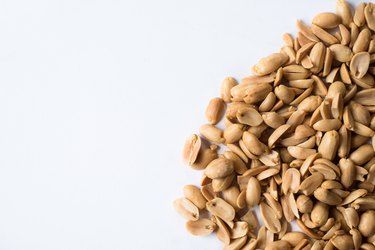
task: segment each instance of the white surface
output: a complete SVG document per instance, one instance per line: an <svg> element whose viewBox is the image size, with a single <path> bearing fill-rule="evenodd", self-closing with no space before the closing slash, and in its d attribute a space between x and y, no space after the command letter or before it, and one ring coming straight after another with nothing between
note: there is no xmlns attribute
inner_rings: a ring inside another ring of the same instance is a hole
<svg viewBox="0 0 375 250"><path fill-rule="evenodd" d="M0 3L0 187L0 250L147 250L220 249L221 245L214 237L197 238L189 235L184 229L184 221L174 211L171 204L173 199L182 195L183 184L198 183L201 173L192 171L180 162L181 148L186 137L197 130L204 121L203 112L209 99L218 95L221 80L228 75L240 78L249 74L249 67L261 57L278 50L282 43L281 34L287 31L295 32L294 22L297 17L309 20L318 12L335 10L335 2L326 0L256 1L191 0L187 1L163 0L132 1L98 0L13 1L7 0Z"/></svg>

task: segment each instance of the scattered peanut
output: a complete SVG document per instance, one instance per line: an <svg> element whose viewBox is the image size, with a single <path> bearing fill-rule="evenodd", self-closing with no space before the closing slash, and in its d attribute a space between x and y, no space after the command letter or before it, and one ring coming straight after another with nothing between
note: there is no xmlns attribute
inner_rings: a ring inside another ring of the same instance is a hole
<svg viewBox="0 0 375 250"><path fill-rule="evenodd" d="M193 134L186 141L183 152L184 162L196 170L204 170L200 188L192 185L184 186L184 198L179 198L173 203L176 210L187 220L186 227L192 235L207 235L216 231L217 238L225 244L224 249L251 250L259 249L344 250L375 249L375 50L375 5L371 3L360 3L354 12L345 0L337 0L336 13L324 12L314 16L311 26L299 20L296 24L299 34L294 38L289 34L283 34L284 45L279 52L260 59L252 68L253 75L244 77L239 84L233 77L224 78L219 97L210 100L205 113L208 123L200 127L200 135ZM302 232L288 232L288 223L295 220ZM258 205L263 226L257 231L258 223L254 210ZM218 145L223 145L223 154L218 153ZM220 122L224 118L225 129L220 128Z"/></svg>

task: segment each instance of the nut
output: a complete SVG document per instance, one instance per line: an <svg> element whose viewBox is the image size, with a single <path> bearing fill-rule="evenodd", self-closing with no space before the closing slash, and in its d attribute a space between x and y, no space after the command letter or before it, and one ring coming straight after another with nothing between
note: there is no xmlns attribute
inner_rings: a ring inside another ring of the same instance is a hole
<svg viewBox="0 0 375 250"><path fill-rule="evenodd" d="M196 206L200 209L204 209L206 206L206 200L202 194L199 188L193 185L187 185L183 187L184 196L189 200Z"/></svg>
<svg viewBox="0 0 375 250"><path fill-rule="evenodd" d="M206 109L205 115L206 115L207 120L209 123L214 125L218 123L221 119L223 117L225 105L224 101L220 98L215 98L211 99Z"/></svg>
<svg viewBox="0 0 375 250"><path fill-rule="evenodd" d="M374 249L372 244L375 239L375 121L375 5L371 3L360 3L353 13L346 0L336 0L336 13L324 12L315 16L311 25L298 20L296 24L298 31L296 38L287 33L283 35L284 45L278 52L261 59L252 67L253 75L242 77L240 84L232 77L224 78L219 97L211 99L205 112L208 123L200 127L200 136L194 134L186 140L183 152L184 162L197 170L204 170L201 188L188 184L183 189L185 198L179 198L173 203L178 213L188 220L185 227L192 235L207 235L216 230L217 238L225 244L225 250L285 249L342 249ZM259 205L261 218L265 226L259 227L253 208ZM289 232L289 223L296 219L301 232ZM218 149L223 149L223 153L217 154ZM313 245L309 238L316 240Z"/></svg>
<svg viewBox="0 0 375 250"><path fill-rule="evenodd" d="M299 195L296 202L298 210L302 213L310 213L313 207L313 203L311 199L307 196L302 194L303 195Z"/></svg>
<svg viewBox="0 0 375 250"><path fill-rule="evenodd" d="M342 250L349 250L354 249L354 245L353 240L351 236L347 234L344 234L340 235L336 235L331 241L332 243L337 249Z"/></svg>
<svg viewBox="0 0 375 250"><path fill-rule="evenodd" d="M209 163L205 170L205 175L210 178L213 179L217 178L221 178L225 177L229 175L234 171L233 162L230 160L223 158L218 158Z"/></svg>
<svg viewBox="0 0 375 250"><path fill-rule="evenodd" d="M221 89L221 93L220 95L224 102L228 103L231 102L231 90L234 86L238 85L238 82L232 77L226 77L222 82Z"/></svg>
<svg viewBox="0 0 375 250"><path fill-rule="evenodd" d="M264 223L267 229L274 233L276 233L280 232L281 228L281 225L279 219L277 219L277 217L273 209L263 202L261 202L259 206L260 210L260 213Z"/></svg>
<svg viewBox="0 0 375 250"><path fill-rule="evenodd" d="M364 14L365 16L366 22L369 28L373 31L375 31L375 5L372 3L368 3L364 10Z"/></svg>
<svg viewBox="0 0 375 250"><path fill-rule="evenodd" d="M355 54L352 59L350 63L350 71L352 75L353 75L357 78L361 78L367 73L370 63L370 54L367 52L360 52L356 54Z"/></svg>
<svg viewBox="0 0 375 250"><path fill-rule="evenodd" d="M206 203L206 207L209 212L225 221L227 221L229 222L233 220L235 216L235 211L233 207L228 203L222 199L220 198L214 198Z"/></svg>
<svg viewBox="0 0 375 250"><path fill-rule="evenodd" d="M271 242L266 245L265 250L291 250L292 248L290 244L286 241L282 240L277 241Z"/></svg>
<svg viewBox="0 0 375 250"><path fill-rule="evenodd" d="M360 220L358 227L358 229L361 233L363 236L368 237L374 234L375 232L375 211L373 210L368 210L361 215Z"/></svg>
<svg viewBox="0 0 375 250"><path fill-rule="evenodd" d="M350 48L344 45L340 44L334 44L329 47L329 48L333 55L333 58L338 61L342 63L348 62L352 59L353 55L353 53Z"/></svg>
<svg viewBox="0 0 375 250"><path fill-rule="evenodd" d="M200 134L205 138L216 143L220 143L224 141L223 137L222 139L223 131L210 124L204 124L206 125L202 125L199 130Z"/></svg>
<svg viewBox="0 0 375 250"><path fill-rule="evenodd" d="M275 71L281 66L288 60L287 56L281 53L275 53L261 59L257 64L252 67L252 70L254 74L259 76L266 75Z"/></svg>
<svg viewBox="0 0 375 250"><path fill-rule="evenodd" d="M364 12L366 5L366 4L362 2L362 3L359 4L355 10L354 17L353 16L353 21L358 27L362 27L366 22Z"/></svg>
<svg viewBox="0 0 375 250"><path fill-rule="evenodd" d="M248 125L251 126L256 126L260 125L263 121L263 119L259 112L253 108L249 107L238 109L236 116L238 121L242 124Z"/></svg>
<svg viewBox="0 0 375 250"><path fill-rule="evenodd" d="M320 173L315 173L305 179L300 185L299 190L300 188L301 192L308 196L309 195L313 193L320 185L323 181L324 176Z"/></svg>
<svg viewBox="0 0 375 250"><path fill-rule="evenodd" d="M329 160L333 160L336 156L337 151L339 144L339 135L337 131L333 130L325 133L318 148L318 152L322 155L322 157L327 159Z"/></svg>
<svg viewBox="0 0 375 250"><path fill-rule="evenodd" d="M201 140L199 136L195 134L194 134L188 138L185 143L183 151L183 159L186 164L191 166L194 162L196 162L199 152L201 148Z"/></svg>
<svg viewBox="0 0 375 250"><path fill-rule="evenodd" d="M248 182L246 194L246 201L249 208L253 207L259 204L261 196L261 188L259 182L256 178L252 177L251 177Z"/></svg>
<svg viewBox="0 0 375 250"><path fill-rule="evenodd" d="M327 204L323 202L317 202L313 207L312 211L311 212L311 221L315 223L316 226L321 226L325 224L328 219L329 213Z"/></svg>
<svg viewBox="0 0 375 250"><path fill-rule="evenodd" d="M341 18L337 15L333 13L328 12L324 12L317 15L313 18L312 23L322 28L329 29L337 27L340 23L341 22Z"/></svg>
<svg viewBox="0 0 375 250"><path fill-rule="evenodd" d="M186 227L187 231L196 236L203 236L211 234L216 228L216 224L212 221L208 219L200 218L202 219L200 219L196 221L189 221L186 223Z"/></svg>
<svg viewBox="0 0 375 250"><path fill-rule="evenodd" d="M348 27L352 20L352 15L350 7L348 3L344 0L337 0L336 3L336 11L337 15L341 17L342 23Z"/></svg>
<svg viewBox="0 0 375 250"><path fill-rule="evenodd" d="M192 202L185 198L177 198L173 203L173 205L176 211L183 217L188 220L195 221L197 221L199 218L199 211L198 209Z"/></svg>

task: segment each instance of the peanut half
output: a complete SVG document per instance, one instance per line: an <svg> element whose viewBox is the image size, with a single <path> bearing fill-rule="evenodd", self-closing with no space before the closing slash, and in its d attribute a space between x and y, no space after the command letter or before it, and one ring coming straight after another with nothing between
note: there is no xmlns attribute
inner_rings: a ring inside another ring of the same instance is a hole
<svg viewBox="0 0 375 250"><path fill-rule="evenodd" d="M184 197L176 199L173 204L177 212L187 220L186 229L193 235L208 235L215 232L218 239L223 243L226 250L286 249L301 250L324 250L375 249L375 5L371 3L361 3L354 9L344 0L336 0L336 13L324 12L317 14L310 24L300 20L296 21L297 33L295 37L285 32L282 37L285 44L277 51L261 59L250 68L254 75L245 76L239 81L232 77L226 77L221 84L219 97L209 100L205 113L207 123L199 128L199 134L193 134L186 140L183 150L183 162L195 170L203 170L201 186L187 185L183 188ZM300 232L291 232L289 224L295 220ZM259 207L260 213L260 224L255 212Z"/></svg>

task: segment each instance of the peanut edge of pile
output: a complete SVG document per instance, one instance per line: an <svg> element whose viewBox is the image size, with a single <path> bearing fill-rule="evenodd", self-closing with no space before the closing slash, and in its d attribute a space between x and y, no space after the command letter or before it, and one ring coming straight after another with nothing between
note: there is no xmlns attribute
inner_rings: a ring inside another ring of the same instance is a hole
<svg viewBox="0 0 375 250"><path fill-rule="evenodd" d="M183 151L183 161L194 170L205 170L199 186L187 185L183 188L184 197L176 199L173 204L177 212L187 220L186 228L191 234L203 236L214 233L224 245L224 250L283 249L305 250L334 249L344 250L355 249L375 250L375 65L375 3L360 3L354 10L345 0L337 0L336 13L326 12L315 15L310 26L300 20L295 23L299 33L294 37L286 32L282 37L285 44L279 51L261 59L251 68L253 75L245 77L239 83L231 76L222 81L220 96L210 100L205 113L208 123L200 127L199 134L193 134L186 140ZM259 207L259 213L264 226L259 226L254 207ZM301 231L289 231L292 220L296 222ZM221 129L217 126L221 120L226 128ZM218 154L220 147L225 153Z"/></svg>

